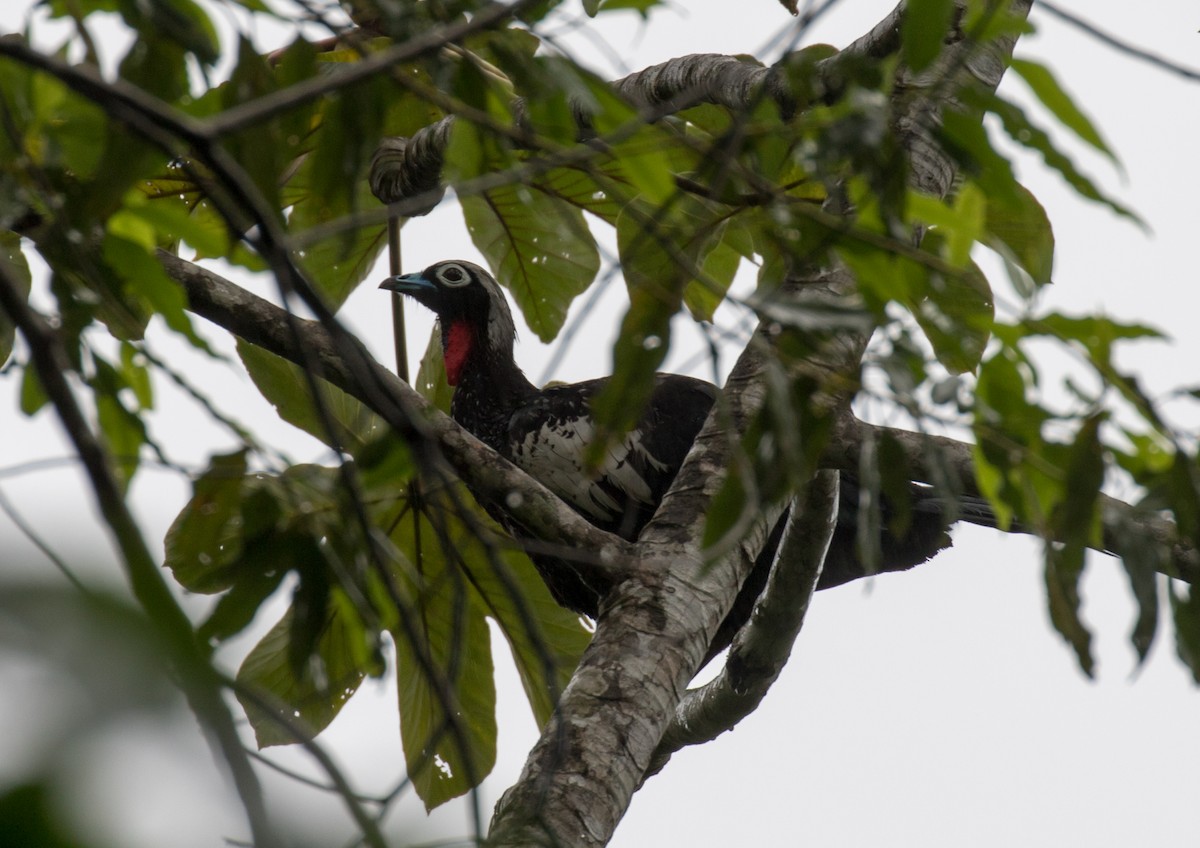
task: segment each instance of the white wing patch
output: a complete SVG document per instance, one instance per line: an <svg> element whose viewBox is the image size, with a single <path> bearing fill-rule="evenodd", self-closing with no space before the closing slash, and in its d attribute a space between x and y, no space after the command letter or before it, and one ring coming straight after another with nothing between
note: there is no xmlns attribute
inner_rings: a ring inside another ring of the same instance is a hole
<svg viewBox="0 0 1200 848"><path fill-rule="evenodd" d="M597 521L609 522L621 515L628 499L649 505L653 504L653 492L638 468L652 468L660 473L668 467L644 450L640 431L632 431L619 443L611 446L596 476L585 474L583 456L595 433L592 422L585 418L552 421L529 433L518 447L513 458L514 463L534 476L554 493ZM614 491L624 493L624 497L614 496Z"/></svg>

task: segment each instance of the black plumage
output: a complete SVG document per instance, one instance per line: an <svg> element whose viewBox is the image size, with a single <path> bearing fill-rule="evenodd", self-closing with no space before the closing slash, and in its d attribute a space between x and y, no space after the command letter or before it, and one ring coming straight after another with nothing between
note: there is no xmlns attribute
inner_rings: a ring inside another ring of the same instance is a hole
<svg viewBox="0 0 1200 848"><path fill-rule="evenodd" d="M449 383L455 386L451 416L474 435L550 489L596 526L634 541L668 489L716 399L717 389L707 382L679 375L660 375L638 424L610 449L596 472L587 473L583 453L595 432L589 402L607 381L602 379L538 389L526 379L513 358L515 330L506 299L493 277L474 263L458 260L435 263L419 273L388 278L380 287L408 294L438 314ZM922 562L949 544L941 501L914 488L912 519L903 538L885 532L881 546L887 569L898 570ZM841 512L819 588L836 585L864 574L856 556L857 485L843 474ZM567 560L534 552L531 557L559 604L595 618L602 590L587 585ZM725 647L747 617L766 580L782 521L771 537L710 649L710 657ZM965 504L970 519L989 524L986 503ZM485 503L492 513L519 536L502 510Z"/></svg>

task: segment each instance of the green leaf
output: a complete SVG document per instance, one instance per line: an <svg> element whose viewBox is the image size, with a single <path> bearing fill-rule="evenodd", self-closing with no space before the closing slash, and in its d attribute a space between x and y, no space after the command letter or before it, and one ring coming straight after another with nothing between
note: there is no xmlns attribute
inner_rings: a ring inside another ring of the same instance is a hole
<svg viewBox="0 0 1200 848"><path fill-rule="evenodd" d="M390 431L382 419L360 401L320 378L315 379L320 388L324 406L335 432L330 433L312 400L309 381L300 367L261 348L239 339L237 343L238 353L259 390L274 407L281 418L332 447L356 455L372 442Z"/></svg>
<svg viewBox="0 0 1200 848"><path fill-rule="evenodd" d="M1054 627L1074 650L1081 669L1089 678L1094 676L1094 662L1091 652L1091 635L1079 616L1080 599L1079 592L1080 571L1048 547L1044 575L1050 618Z"/></svg>
<svg viewBox="0 0 1200 848"><path fill-rule="evenodd" d="M1189 669L1195 682L1200 686L1200 590L1193 586L1188 588L1186 597L1174 582L1168 582L1169 599L1175 626L1175 643L1178 656Z"/></svg>
<svg viewBox="0 0 1200 848"><path fill-rule="evenodd" d="M35 368L27 366L23 369L19 403L20 410L27 416L31 417L47 404L48 398L37 375Z"/></svg>
<svg viewBox="0 0 1200 848"><path fill-rule="evenodd" d="M440 327L435 324L420 363L414 384L414 388L433 405L444 413L449 414L454 388L448 384L444 361Z"/></svg>
<svg viewBox="0 0 1200 848"><path fill-rule="evenodd" d="M114 465L115 476L122 490L126 491L139 466L141 448L146 442L146 431L141 419L134 413L127 409L116 394L96 391L95 399L99 429Z"/></svg>
<svg viewBox="0 0 1200 848"><path fill-rule="evenodd" d="M697 165L691 158L683 159L687 152L679 138L653 125L640 128L627 139L612 145L613 168L637 193L641 199L657 207L666 204L679 193L674 176ZM601 122L597 119L598 129Z"/></svg>
<svg viewBox="0 0 1200 848"><path fill-rule="evenodd" d="M683 302L697 321L712 321L716 310L724 301L725 296L741 263L742 254L725 240L721 240L708 253L702 262L702 278L689 282L684 291Z"/></svg>
<svg viewBox="0 0 1200 848"><path fill-rule="evenodd" d="M579 209L529 186L513 184L480 194L461 198L464 217L473 242L487 260L498 281L509 289L530 328L543 341L551 341L562 327L571 301L592 283L599 269L599 251Z"/></svg>
<svg viewBox="0 0 1200 848"><path fill-rule="evenodd" d="M212 353L205 341L197 335L186 310L186 296L182 287L169 277L157 258L156 234L153 227L140 218L122 211L115 214L109 219L105 236L102 243L102 253L105 264L119 275L121 290L127 304L135 304L134 309L146 315L152 312L159 315L169 328L180 334L199 350Z"/></svg>
<svg viewBox="0 0 1200 848"><path fill-rule="evenodd" d="M1052 534L1060 542L1047 544L1045 574L1051 622L1055 628L1074 649L1081 668L1089 677L1093 676L1093 660L1090 649L1091 635L1079 615L1080 600L1078 588L1084 565L1086 548L1101 541L1101 526L1097 503L1105 472L1104 454L1099 432L1106 416L1098 414L1089 417L1083 422L1069 451L1063 474L1070 484L1064 487L1062 500L1054 506L1050 524Z"/></svg>
<svg viewBox="0 0 1200 848"><path fill-rule="evenodd" d="M306 129L299 131L300 136L316 144L309 153L296 149L297 163L283 193L283 202L288 208L288 231L304 245L297 256L308 275L333 306L339 307L372 270L386 243L386 224L350 227L310 242L305 232L378 207L378 201L372 196L367 178L372 153L379 137L388 134L410 134L416 127L392 118L399 99L412 115L437 118L410 97L396 97L394 85L382 77L344 91L324 104L319 114L307 120L320 123L315 135Z"/></svg>
<svg viewBox="0 0 1200 848"><path fill-rule="evenodd" d="M152 409L154 405L153 392L150 375L144 358L138 349L128 342L122 342L120 349L120 375L125 385L132 391L140 409L144 411Z"/></svg>
<svg viewBox="0 0 1200 848"><path fill-rule="evenodd" d="M1090 119L1079 109L1074 100L1060 85L1049 68L1040 63L1022 59L1013 59L1009 67L1021 76L1045 107L1065 126L1073 131L1081 139L1105 155L1115 163L1116 157Z"/></svg>
<svg viewBox="0 0 1200 848"><path fill-rule="evenodd" d="M204 65L213 65L220 57L220 44L215 28L205 12L191 0L157 0L153 3L142 3L123 0L117 5L126 22L141 33L141 40L165 39L176 43L191 53Z"/></svg>
<svg viewBox="0 0 1200 848"><path fill-rule="evenodd" d="M1026 376L1021 369L1028 366L1016 349L1004 346L980 366L975 398L974 419L976 473L982 490L998 515L1000 526L1005 528L1010 517L1015 515L1033 527L1041 528L1046 518L1038 486L1053 484L1061 491L1062 481L1051 481L1029 461L1030 454L1041 452L1043 445L1042 429L1050 414L1027 398ZM1058 496L1048 499L1051 504L1059 500Z"/></svg>
<svg viewBox="0 0 1200 848"><path fill-rule="evenodd" d="M992 292L984 273L970 260L959 274L934 274L930 276L925 298L909 306L933 348L938 361L953 374L970 373L977 367L990 337L994 311ZM937 250L936 234L929 233L926 248Z"/></svg>
<svg viewBox="0 0 1200 848"><path fill-rule="evenodd" d="M284 162L291 161L284 155L291 153L287 138L283 136L281 124L275 121L261 121L248 128L224 137L222 142L228 153L243 169L259 193L266 207L276 210L283 209L280 199L280 185ZM237 61L232 71L230 80L216 90L222 108L229 109L259 97L266 96L278 90L278 83L266 61L247 37L241 37L238 42Z"/></svg>
<svg viewBox="0 0 1200 848"><path fill-rule="evenodd" d="M453 519L452 506L441 493L424 493L422 510L402 515L391 535L399 551L409 552L412 568L399 571L396 578L414 608L399 611L399 618L388 626L396 647L398 693L402 742L411 781L429 810L476 787L494 766L496 749L495 694L490 637L485 618L486 610L461 570L470 559L469 549L478 549L477 535Z"/></svg>
<svg viewBox="0 0 1200 848"><path fill-rule="evenodd" d="M954 17L955 0L910 0L906 5L901 31L902 56L907 65L914 71L920 71L932 64L939 54Z"/></svg>
<svg viewBox="0 0 1200 848"><path fill-rule="evenodd" d="M195 249L200 256L215 257L226 256L230 249L230 232L228 226L212 226L212 220L205 216L195 215L186 201L179 201L177 195L150 196L141 190L131 193L126 197L122 211L125 215L152 227L154 243L175 247L182 241ZM168 189L165 180L155 180L145 187L163 191Z"/></svg>
<svg viewBox="0 0 1200 848"><path fill-rule="evenodd" d="M239 692L238 697L254 730L259 748L292 743L315 737L333 720L356 690L367 673L359 661L362 642L368 638L349 604L335 601L327 606L324 624L315 635L313 654L298 670L292 660L292 641L295 631L294 614L291 608L247 655L237 674L238 683L263 694L273 705L265 711ZM295 728L300 731L300 739L288 729Z"/></svg>
<svg viewBox="0 0 1200 848"><path fill-rule="evenodd" d="M582 210L592 214L611 225L615 225L622 205L606 187L613 182L605 172L604 163L600 163L596 169L585 170L567 167L552 169L534 178L532 184L548 195L562 200Z"/></svg>
<svg viewBox="0 0 1200 848"><path fill-rule="evenodd" d="M1031 192L1017 183L1009 193L984 193L987 201L986 220L987 242L992 248L1024 270L1038 286L1051 282L1055 242L1051 224L1044 209Z"/></svg>
<svg viewBox="0 0 1200 848"><path fill-rule="evenodd" d="M1122 340L1153 339L1160 340L1164 338L1161 332L1147 325L1121 322L1106 317L1094 316L1073 317L1058 313L1050 313L1037 319L1030 328L1030 335L1046 334L1065 342L1078 342L1088 353L1090 358L1103 373L1112 369L1112 349L1115 342Z"/></svg>
<svg viewBox="0 0 1200 848"><path fill-rule="evenodd" d="M1024 146L1041 153L1046 164L1060 174L1064 179L1080 196L1106 206L1115 213L1144 227L1144 223L1135 213L1100 190L1093 181L1081 172L1070 158L1057 147L1047 132L1032 122L1020 107L996 95L987 98L988 109L999 117L1005 130L1013 140Z"/></svg>
<svg viewBox="0 0 1200 848"><path fill-rule="evenodd" d="M251 623L263 604L277 589L289 570L280 564L281 545L275 544L269 552L258 546L256 551L258 555L269 554L269 562L255 562L243 553L233 584L220 598L206 619L197 629L197 637L205 643L220 643L243 631Z"/></svg>
<svg viewBox="0 0 1200 848"><path fill-rule="evenodd" d="M342 234L323 238L299 251L297 258L310 280L333 308L340 307L354 290L372 271L379 256L387 245L386 225L353 227ZM297 232L339 217L339 213L317 202L310 201L297 204L289 216L289 228ZM369 191L365 182L360 182L360 202L367 203L363 193Z"/></svg>
<svg viewBox="0 0 1200 848"><path fill-rule="evenodd" d="M22 298L28 298L32 279L27 261L20 245L20 237L10 231L0 231L0 264L15 283ZM0 366L3 366L11 355L15 339L15 327L5 312L0 311Z"/></svg>
<svg viewBox="0 0 1200 848"><path fill-rule="evenodd" d="M234 577L228 570L240 552L240 527L243 481L247 469L245 451L214 456L209 469L193 483L193 496L173 522L165 537L165 565L172 570L176 580L188 591L209 594L226 590L234 584Z"/></svg>
<svg viewBox="0 0 1200 848"><path fill-rule="evenodd" d="M495 569L470 569L473 584L480 595L490 617L495 620L508 643L535 720L540 728L547 722L592 636L578 616L558 605L525 555L508 552L502 556L509 573L502 575Z"/></svg>
<svg viewBox="0 0 1200 848"><path fill-rule="evenodd" d="M1166 568L1168 559L1162 545L1151 539L1147 539L1134 528L1121 528L1117 531L1125 538L1120 546L1122 553L1121 562L1129 580L1131 592L1137 604L1138 612L1129 639L1137 652L1139 665L1144 663L1154 642L1157 631L1159 612L1159 573Z"/></svg>

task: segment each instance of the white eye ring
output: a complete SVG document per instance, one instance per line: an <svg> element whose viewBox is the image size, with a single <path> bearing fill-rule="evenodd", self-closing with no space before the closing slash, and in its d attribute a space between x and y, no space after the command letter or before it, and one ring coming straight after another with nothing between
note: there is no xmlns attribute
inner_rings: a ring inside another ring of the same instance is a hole
<svg viewBox="0 0 1200 848"><path fill-rule="evenodd" d="M471 275L460 265L455 263L451 263L443 266L436 272L439 282L448 287L461 287L469 284L471 280Z"/></svg>

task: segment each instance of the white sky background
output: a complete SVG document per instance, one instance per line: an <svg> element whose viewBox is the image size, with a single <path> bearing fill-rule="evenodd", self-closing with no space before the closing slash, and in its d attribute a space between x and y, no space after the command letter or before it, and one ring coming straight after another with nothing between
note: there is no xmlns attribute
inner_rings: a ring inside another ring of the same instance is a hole
<svg viewBox="0 0 1200 848"><path fill-rule="evenodd" d="M975 846L1172 845L1192 840L1200 780L1200 699L1163 629L1147 666L1134 676L1134 655L1125 638L1134 618L1123 574L1115 561L1095 554L1085 586L1085 614L1096 635L1098 681L1083 679L1068 648L1048 626L1037 545L1027 540L975 528L961 528L954 549L914 571L820 593L789 666L758 712L716 742L681 753L636 796L612 844L624 848L651 845ZM1032 156L1020 159L1020 176L1047 207L1057 234L1056 284L1045 295L1045 307L1079 313L1095 310L1160 327L1173 341L1126 346L1120 362L1138 372L1151 394L1200 383L1196 260L1200 86L1114 52L1034 9L1038 35L1024 39L1017 55L1045 61L1095 121L1124 164L1124 177L1103 159L1060 137L1084 169L1149 222L1151 236L1095 205L1083 204ZM171 725L128 721L91 744L98 756L79 785L82 796L117 809L122 845L207 846L246 832L190 720ZM96 580L121 582L82 479L68 467L11 477L2 470L21 462L66 454L44 412L31 422L18 415L10 379L0 383L0 488L69 561L96 563ZM687 52L755 53L792 19L772 0L700 1L657 12L644 32L635 15L613 15L602 30L611 52L580 36L568 43L602 75L614 77ZM387 787L402 770L391 684L369 682L322 738L363 787ZM1070 6L1104 30L1193 67L1200 64L1200 10L1185 0L1130 5L1116 0L1073 1ZM46 744L55 725L37 720L55 689L0 655L0 787ZM281 424L249 384L220 368L189 374L240 419L301 460L320 456L310 440ZM485 821L498 794L515 779L536 732L511 669L501 670L500 759L486 794ZM477 257L455 208L449 206L403 230L406 271L443 258ZM621 287L613 285L554 378L574 380L608 373L610 340L622 306ZM195 463L231 444L162 386L158 397L172 406L151 423L155 434ZM134 488L134 503L153 544L190 494L183 480L147 469ZM895 5L889 0L839 4L805 39L843 45L864 32ZM391 334L382 295L366 284L342 314L385 362ZM272 798L308 829L323 833L338 804L268 776ZM467 832L462 806L452 805L428 820L411 799L391 821L412 841ZM45 575L51 571L5 517L0 517L0 545L6 565ZM550 352L524 331L517 356L532 378L539 378ZM0 14L0 30L18 29L30 2L9 0ZM428 317L412 308L413 362L424 345ZM197 816L196 796L227 806ZM147 787L161 788L161 802L145 804ZM1022 95L1021 81L1009 77L1004 90ZM253 641L227 653L232 664ZM698 336L683 330L676 339L689 344ZM302 754L284 758L308 770ZM667 365L690 358L681 350Z"/></svg>

